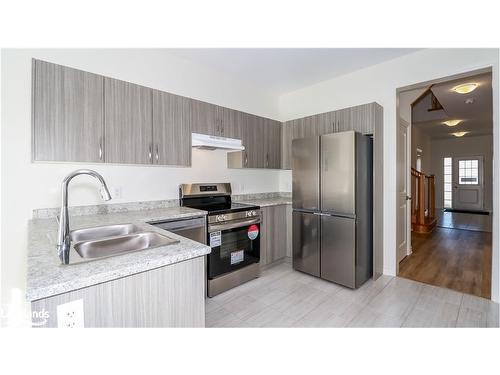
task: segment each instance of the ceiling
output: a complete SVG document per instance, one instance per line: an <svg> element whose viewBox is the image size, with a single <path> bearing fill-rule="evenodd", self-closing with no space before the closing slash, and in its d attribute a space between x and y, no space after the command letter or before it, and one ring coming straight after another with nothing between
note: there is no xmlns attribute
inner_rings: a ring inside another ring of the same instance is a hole
<svg viewBox="0 0 500 375"><path fill-rule="evenodd" d="M247 49L237 48L216 48L212 49L204 48L197 49L169 49L172 53L186 59L234 77L262 89L278 95L292 91L373 65L378 64L419 50L418 49L386 48L294 48L251 48Z"/></svg>
<svg viewBox="0 0 500 375"><path fill-rule="evenodd" d="M429 112L431 100L431 95L429 92L423 97L413 106L412 113L412 126L417 126L432 138L438 138L440 139L454 137L451 132L469 131L464 137L482 135L491 135L493 130L492 123L492 88L491 73L485 73L455 80L445 82L433 85L430 89L442 106L444 110L433 111ZM458 85L469 82L477 82L479 85L475 90L468 94L458 94L451 89ZM456 119L463 120L460 124L450 127L443 124L444 121ZM465 100L470 98L474 100L472 104L466 104Z"/></svg>

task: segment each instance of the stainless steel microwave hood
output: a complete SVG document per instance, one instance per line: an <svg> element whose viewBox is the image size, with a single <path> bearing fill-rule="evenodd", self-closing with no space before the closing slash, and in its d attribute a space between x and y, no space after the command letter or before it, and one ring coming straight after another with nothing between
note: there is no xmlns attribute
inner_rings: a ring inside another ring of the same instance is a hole
<svg viewBox="0 0 500 375"><path fill-rule="evenodd" d="M240 139L229 138L217 136L201 134L197 133L192 133L192 147L201 149L212 150L221 149L229 151L241 151L245 149Z"/></svg>

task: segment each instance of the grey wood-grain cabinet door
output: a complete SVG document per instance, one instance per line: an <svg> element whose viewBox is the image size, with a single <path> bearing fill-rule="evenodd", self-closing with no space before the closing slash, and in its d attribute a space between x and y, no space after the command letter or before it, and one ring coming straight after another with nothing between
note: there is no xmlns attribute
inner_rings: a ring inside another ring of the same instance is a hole
<svg viewBox="0 0 500 375"><path fill-rule="evenodd" d="M337 119L334 111L331 112L328 112L316 115L317 116L318 126L318 135L321 135L333 133L338 131L338 126Z"/></svg>
<svg viewBox="0 0 500 375"><path fill-rule="evenodd" d="M318 117L317 115L312 115L314 116L309 116L302 119L301 120L302 131L303 133L303 137L308 137L315 136L319 135L319 131L318 126L319 126Z"/></svg>
<svg viewBox="0 0 500 375"><path fill-rule="evenodd" d="M154 148L153 163L161 165L191 166L191 126L190 99L188 98L156 90L153 90L153 134Z"/></svg>
<svg viewBox="0 0 500 375"><path fill-rule="evenodd" d="M265 168L274 169L279 169L281 166L281 129L280 124L276 121L264 119L264 124L265 132L264 130L265 139L264 137L265 157Z"/></svg>
<svg viewBox="0 0 500 375"><path fill-rule="evenodd" d="M261 265L269 264L284 258L286 256L287 238L287 214L286 205L279 205L275 206L262 207L262 219L261 230L262 234L261 239L261 256L260 261Z"/></svg>
<svg viewBox="0 0 500 375"><path fill-rule="evenodd" d="M287 216L286 205L279 205L275 206L271 206L270 215L272 219L271 230L271 235L269 249L268 254L270 254L270 258L271 262L274 262L284 258L286 256L287 234Z"/></svg>
<svg viewBox="0 0 500 375"><path fill-rule="evenodd" d="M103 139L103 77L98 75L38 60L33 60L33 128L32 159L40 161L104 162L104 157L102 145Z"/></svg>
<svg viewBox="0 0 500 375"><path fill-rule="evenodd" d="M285 122L283 125L283 133L282 152L283 156L282 169L292 169L292 143L293 139L302 138L305 136L304 125L303 119L296 119Z"/></svg>
<svg viewBox="0 0 500 375"><path fill-rule="evenodd" d="M105 144L106 162L115 163L140 164L151 164L153 160L152 127L152 89L115 79L105 78Z"/></svg>
<svg viewBox="0 0 500 375"><path fill-rule="evenodd" d="M359 132L363 134L373 134L374 130L376 107L379 104L373 103L362 105L349 108L348 109L350 113L350 120L352 125L352 129Z"/></svg>
<svg viewBox="0 0 500 375"><path fill-rule="evenodd" d="M212 135L221 135L219 130L221 125L220 116L221 111L217 105L215 105L201 101L193 99L191 99L191 126L192 132L196 133Z"/></svg>
<svg viewBox="0 0 500 375"><path fill-rule="evenodd" d="M291 146L293 129L292 128L292 123L289 121L282 123L282 142L281 151L282 155L281 166L282 169L291 169Z"/></svg>
<svg viewBox="0 0 500 375"><path fill-rule="evenodd" d="M266 152L263 138L264 134L264 119L258 116L248 114L246 115L245 134L246 143L245 146L245 162L244 164L246 168L265 168Z"/></svg>
<svg viewBox="0 0 500 375"><path fill-rule="evenodd" d="M219 116L222 120L221 135L225 137L237 139L242 139L242 135L244 123L244 119L245 113L235 110L227 108L222 107L222 112Z"/></svg>

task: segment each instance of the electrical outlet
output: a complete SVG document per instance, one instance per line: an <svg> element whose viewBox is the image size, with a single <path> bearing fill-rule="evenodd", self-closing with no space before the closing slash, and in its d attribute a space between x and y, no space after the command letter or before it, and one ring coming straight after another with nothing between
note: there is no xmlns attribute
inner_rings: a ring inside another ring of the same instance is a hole
<svg viewBox="0 0 500 375"><path fill-rule="evenodd" d="M73 301L63 304L57 306L57 322L58 328L84 328L84 320L83 299Z"/></svg>
<svg viewBox="0 0 500 375"><path fill-rule="evenodd" d="M112 198L119 199L123 198L122 197L122 187L114 187L112 190Z"/></svg>

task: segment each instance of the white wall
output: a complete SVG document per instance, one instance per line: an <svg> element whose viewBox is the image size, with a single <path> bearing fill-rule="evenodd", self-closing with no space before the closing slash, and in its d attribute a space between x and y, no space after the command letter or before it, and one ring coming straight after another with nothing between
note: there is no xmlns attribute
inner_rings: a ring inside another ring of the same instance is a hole
<svg viewBox="0 0 500 375"><path fill-rule="evenodd" d="M422 172L427 174L431 174L432 147L431 142L431 138L417 126L411 126L411 166L416 169L417 152L417 148L423 151L421 153L422 167Z"/></svg>
<svg viewBox="0 0 500 375"><path fill-rule="evenodd" d="M500 145L498 115L498 76L499 56L498 49L433 49L419 51L412 54L307 87L281 96L279 105L281 120L287 120L375 101L382 105L384 110L384 273L392 275L396 273L396 140L396 89L418 83L486 67L493 66L494 130L496 150ZM499 282L498 273L498 240L494 234L493 243L493 282L492 297L498 301ZM279 185L284 186L288 184L291 178L291 172L284 172ZM500 167L495 164L496 187L499 182ZM494 226L500 230L498 218L494 215ZM499 213L498 199L495 203L494 211Z"/></svg>
<svg viewBox="0 0 500 375"><path fill-rule="evenodd" d="M493 172L493 136L471 136L469 137L446 139L434 139L431 141L432 157L432 169L431 173L436 176L436 207L443 208L443 192L444 188L443 165L443 157L478 156L482 155L484 158L483 168L484 176L484 189L483 193L484 201L484 209L491 211L493 202L492 192Z"/></svg>
<svg viewBox="0 0 500 375"><path fill-rule="evenodd" d="M278 191L280 187L280 172L257 170L240 171L227 169L225 155L221 152L196 151L193 155L193 168L178 168L88 164L30 163L31 125L31 59L36 58L120 79L267 117L278 118L277 98L219 73L179 58L165 50L84 50L57 49L53 50L21 50L2 50L2 234L1 273L3 302L9 302L12 288L24 289L26 274L26 226L33 209L59 206L60 183L65 175L73 170L84 166L92 168L103 174L111 188L122 187L122 199L112 199L111 203L145 200L153 200L177 198L179 182L228 181L234 184L236 193L248 193ZM73 181L70 193L70 205L96 204L101 203L93 182L82 176Z"/></svg>

